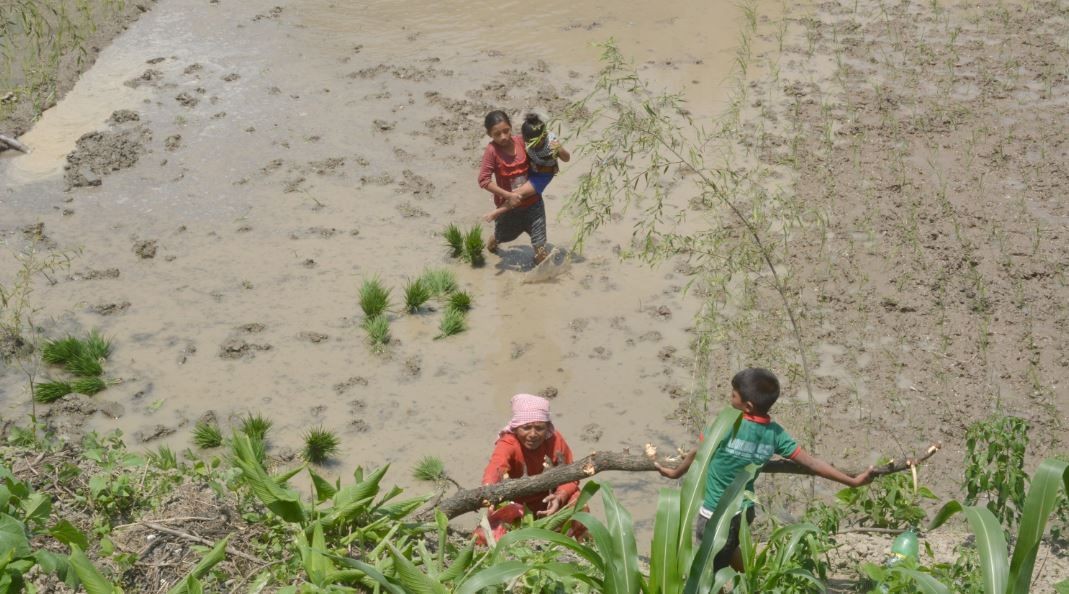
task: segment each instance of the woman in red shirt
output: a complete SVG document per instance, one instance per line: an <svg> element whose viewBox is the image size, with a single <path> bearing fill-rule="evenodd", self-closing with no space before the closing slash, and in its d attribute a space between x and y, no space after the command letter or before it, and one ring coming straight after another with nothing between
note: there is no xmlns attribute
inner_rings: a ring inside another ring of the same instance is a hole
<svg viewBox="0 0 1069 594"><path fill-rule="evenodd" d="M487 134L492 139L484 151L478 178L479 186L493 194L495 207L507 206L511 209L495 220L494 236L487 244L488 251L495 254L499 244L513 241L525 232L529 235L534 251L534 264L538 264L548 256L545 246L547 241L545 208L541 195L537 193L524 197L517 191L526 183L529 163L523 139L520 135L513 136L510 119L504 111L496 110L487 114L484 122Z"/></svg>
<svg viewBox="0 0 1069 594"><path fill-rule="evenodd" d="M574 461L572 451L562 435L556 431L550 419L549 402L544 398L528 394L517 394L512 399L512 417L509 423L501 430L490 460L484 472L482 485L496 484L506 476L516 478L541 474L548 463L553 466L570 464ZM557 486L554 491L537 494L521 498L492 512L488 517L493 533L498 538L506 532L509 525L522 518L527 509L539 516L547 516L572 503L578 498L579 488L578 481Z"/></svg>

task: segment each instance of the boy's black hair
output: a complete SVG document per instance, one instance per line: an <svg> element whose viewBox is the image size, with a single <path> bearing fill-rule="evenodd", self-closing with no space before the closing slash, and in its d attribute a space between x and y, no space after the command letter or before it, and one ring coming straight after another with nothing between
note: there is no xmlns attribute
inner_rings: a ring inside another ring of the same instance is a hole
<svg viewBox="0 0 1069 594"><path fill-rule="evenodd" d="M739 372L732 378L731 383L734 390L738 391L743 401L751 403L756 413L767 414L780 395L780 382L773 372L763 368L748 368Z"/></svg>
<svg viewBox="0 0 1069 594"><path fill-rule="evenodd" d="M521 129L522 136L526 142L530 142L541 136L545 131L545 124L538 114L532 112L526 114Z"/></svg>
<svg viewBox="0 0 1069 594"><path fill-rule="evenodd" d="M502 122L508 123L511 127L511 122L509 116L503 111L499 110L495 110L488 113L485 117L484 123L487 131Z"/></svg>

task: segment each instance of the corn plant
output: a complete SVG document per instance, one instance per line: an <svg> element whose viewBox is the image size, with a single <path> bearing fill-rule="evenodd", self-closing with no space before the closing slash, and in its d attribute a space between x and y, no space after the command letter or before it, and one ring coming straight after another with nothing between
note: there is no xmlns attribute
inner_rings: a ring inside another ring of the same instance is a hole
<svg viewBox="0 0 1069 594"><path fill-rule="evenodd" d="M1058 500L1059 493L1069 493L1069 463L1052 458L1041 463L1031 478L1031 485L1024 502L1012 555L1007 546L1006 536L999 521L987 507L964 505L957 501L951 501L942 507L928 529L935 530L956 513L964 513L976 540L985 594L1027 594L1030 590L1031 580L1039 547L1048 520ZM1064 580L1055 587L1060 591L1069 588L1069 580ZM934 592L949 592L944 585L941 589L928 590Z"/></svg>

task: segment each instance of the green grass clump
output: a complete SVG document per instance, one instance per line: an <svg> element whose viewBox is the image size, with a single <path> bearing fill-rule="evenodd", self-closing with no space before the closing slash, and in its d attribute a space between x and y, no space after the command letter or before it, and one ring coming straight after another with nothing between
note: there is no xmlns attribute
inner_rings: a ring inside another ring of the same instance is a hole
<svg viewBox="0 0 1069 594"><path fill-rule="evenodd" d="M78 355L84 353L84 346L81 341L73 337L69 336L61 339L47 341L42 350L42 360L50 364L63 365L74 359Z"/></svg>
<svg viewBox="0 0 1069 594"><path fill-rule="evenodd" d="M445 312L440 323L440 333L435 339L451 336L463 332L466 328L465 316L463 312L449 307Z"/></svg>
<svg viewBox="0 0 1069 594"><path fill-rule="evenodd" d="M367 319L364 323L364 327L368 334L369 339L373 346L378 347L384 347L390 340L389 322L385 315L379 315Z"/></svg>
<svg viewBox="0 0 1069 594"><path fill-rule="evenodd" d="M464 251L465 242L464 235L460 229L454 224L449 224L443 234L447 246L450 248L452 257L458 257L462 255Z"/></svg>
<svg viewBox="0 0 1069 594"><path fill-rule="evenodd" d="M218 447L222 445L223 440L220 429L216 425L201 421L196 424L193 433L193 442L198 447L204 449L209 449Z"/></svg>
<svg viewBox="0 0 1069 594"><path fill-rule="evenodd" d="M482 266L486 260L483 252L485 248L485 243L482 236L482 230L481 226L477 225L471 228L464 238L464 255L466 260L473 266Z"/></svg>
<svg viewBox="0 0 1069 594"><path fill-rule="evenodd" d="M462 312L466 312L472 308L472 299L469 293L463 291L459 291L449 295L447 302L447 309Z"/></svg>
<svg viewBox="0 0 1069 594"><path fill-rule="evenodd" d="M272 421L258 414L254 415L250 413L241 419L241 431L254 440L264 441L267 433L273 425Z"/></svg>
<svg viewBox="0 0 1069 594"><path fill-rule="evenodd" d="M426 269L421 277L424 284L429 290L433 297L439 297L451 293L457 289L457 283L456 278L452 271L440 268L438 269Z"/></svg>
<svg viewBox="0 0 1069 594"><path fill-rule="evenodd" d="M89 334L87 338L84 342L84 347L87 353L97 359L107 359L111 353L111 341L103 337L96 330L92 330Z"/></svg>
<svg viewBox="0 0 1069 594"><path fill-rule="evenodd" d="M74 380L70 385L73 392L90 396L106 389L107 385L104 380L99 377L85 377Z"/></svg>
<svg viewBox="0 0 1069 594"><path fill-rule="evenodd" d="M405 307L408 312L415 313L431 298L431 292L422 279L417 279L412 281L405 287L404 292Z"/></svg>
<svg viewBox="0 0 1069 594"><path fill-rule="evenodd" d="M48 403L53 402L72 392L72 387L68 382L52 381L34 384L33 393L34 400L40 403Z"/></svg>
<svg viewBox="0 0 1069 594"><path fill-rule="evenodd" d="M365 280L360 289L359 296L360 306L367 318L372 318L381 315L389 308L389 298L390 290L386 289L376 277L372 279Z"/></svg>
<svg viewBox="0 0 1069 594"><path fill-rule="evenodd" d="M439 457L432 456L425 456L418 461L411 474L416 480L428 482L440 482L446 479L446 474L444 464Z"/></svg>
<svg viewBox="0 0 1069 594"><path fill-rule="evenodd" d="M100 360L87 351L82 351L66 362L66 369L74 375L84 378L100 376L103 372Z"/></svg>
<svg viewBox="0 0 1069 594"><path fill-rule="evenodd" d="M303 452L303 456L306 461L316 464L321 464L334 455L338 451L340 444L340 440L335 434L320 427L316 427L308 431L304 436L304 440L305 446Z"/></svg>

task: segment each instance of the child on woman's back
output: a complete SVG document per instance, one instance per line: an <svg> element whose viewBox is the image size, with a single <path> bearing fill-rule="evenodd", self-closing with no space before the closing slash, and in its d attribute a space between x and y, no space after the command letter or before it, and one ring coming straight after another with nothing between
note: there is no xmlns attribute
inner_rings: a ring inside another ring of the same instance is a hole
<svg viewBox="0 0 1069 594"><path fill-rule="evenodd" d="M558 159L565 162L570 161L570 154L559 142L554 133L548 130L546 124L538 114L532 112L525 115L524 123L520 127L525 144L528 161L527 181L513 191L523 199L534 195L541 195L559 170ZM485 222L492 222L513 207L506 203L483 216Z"/></svg>

